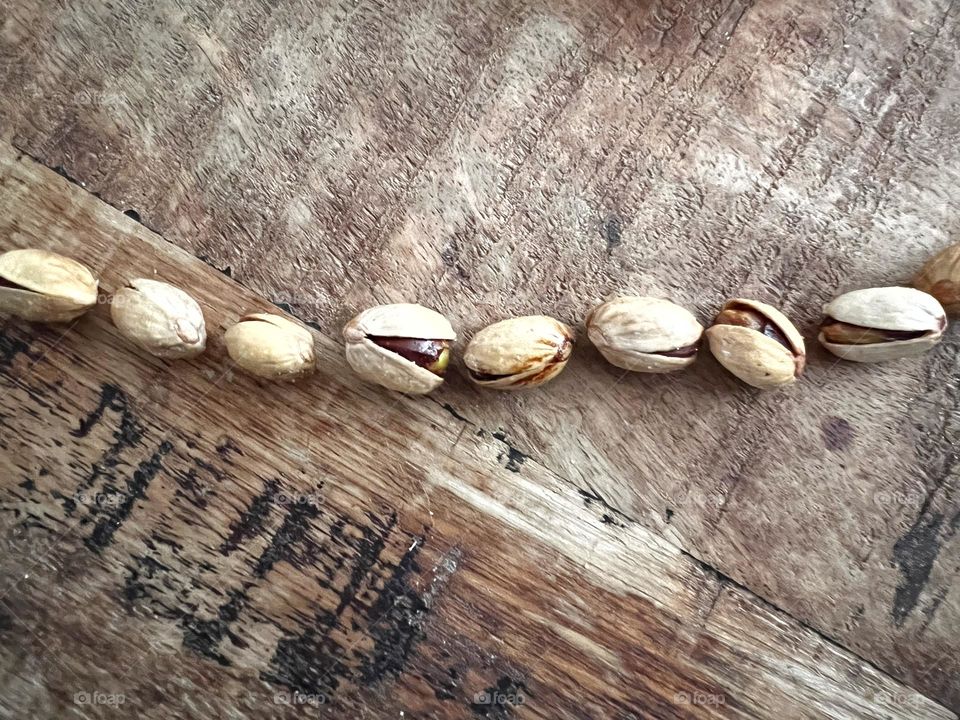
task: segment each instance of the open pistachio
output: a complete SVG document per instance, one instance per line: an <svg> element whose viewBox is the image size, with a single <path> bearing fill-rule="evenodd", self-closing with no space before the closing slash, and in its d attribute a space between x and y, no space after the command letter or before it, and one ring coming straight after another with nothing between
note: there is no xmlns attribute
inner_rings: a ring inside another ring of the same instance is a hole
<svg viewBox="0 0 960 720"><path fill-rule="evenodd" d="M921 354L939 342L947 325L944 310L933 296L916 289L899 287L885 287L852 291L840 296L824 306L824 319L818 339L830 352L844 359L859 362L874 362L897 359Z"/></svg>
<svg viewBox="0 0 960 720"><path fill-rule="evenodd" d="M193 357L203 352L206 344L205 322L199 304L189 295L182 290L168 283L147 279L134 279L114 294L111 304L111 316L115 325L122 334L134 343L148 352L159 357L171 359L183 359Z"/></svg>
<svg viewBox="0 0 960 720"><path fill-rule="evenodd" d="M603 356L615 366L632 371L654 373L666 373L682 369L695 361L703 329L691 312L667 300L647 297L626 296L613 299L597 307L591 312L586 321L588 336Z"/></svg>
<svg viewBox="0 0 960 720"><path fill-rule="evenodd" d="M343 329L347 359L352 368L364 379L396 391L414 394L428 393L440 386L449 361L450 344L457 336L445 317L435 311L417 304L388 304L367 309L350 320Z"/></svg>
<svg viewBox="0 0 960 720"><path fill-rule="evenodd" d="M241 368L250 374L269 379L293 380L313 372L316 363L313 338L309 331L296 323L277 315L257 313L244 316L226 331L224 338L229 356Z"/></svg>
<svg viewBox="0 0 960 720"><path fill-rule="evenodd" d="M790 384L802 373L805 363L805 349L802 337L786 316L771 306L761 302L745 299L732 299L726 303L712 325L706 332L711 352L724 367L744 382L757 388L768 389Z"/></svg>
<svg viewBox="0 0 960 720"><path fill-rule="evenodd" d="M946 312L951 315L960 315L960 242L945 249L930 259L923 267L914 280L913 284L916 288L933 296L943 307Z"/></svg>
<svg viewBox="0 0 960 720"><path fill-rule="evenodd" d="M76 261L55 253L38 249L17 249L0 254L0 313L12 314L30 321L43 322L66 322L75 319L96 304L98 283L88 268Z"/></svg>
<svg viewBox="0 0 960 720"><path fill-rule="evenodd" d="M474 336L466 348L464 361L473 382L481 386L499 389L516 389L541 385L554 377L562 371L573 350L573 334L570 328L556 320L546 316L525 316L500 321L483 329Z"/></svg>

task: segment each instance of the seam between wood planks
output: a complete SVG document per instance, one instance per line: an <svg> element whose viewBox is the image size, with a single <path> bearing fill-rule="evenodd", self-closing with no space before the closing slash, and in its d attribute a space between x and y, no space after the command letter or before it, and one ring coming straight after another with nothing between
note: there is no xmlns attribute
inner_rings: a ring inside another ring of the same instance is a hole
<svg viewBox="0 0 960 720"><path fill-rule="evenodd" d="M560 472L552 468L541 458L516 448L503 433L486 429L461 414L450 405L430 397L426 398L467 426L471 427L507 447L509 458L507 463L528 461L579 493L585 501L596 502L619 520L621 525L628 522L644 532L649 532L693 562L705 573L715 578L718 583L717 599L725 588L735 588L762 606L769 608L813 634L827 644L842 651L880 674L909 688L933 704L948 710L942 703L919 690L905 678L894 675L880 667L876 663L818 629L699 557L674 539L666 537L659 529L647 525L611 504L592 488L585 489ZM61 166L51 167L9 140L8 145L20 156L59 175L86 194L91 195L104 204L126 216L181 252L191 255L216 271L224 272L207 259L195 255L169 240L160 232L148 225L135 213L129 213L107 201L98 193L90 190ZM298 316L289 305L279 304L264 298L266 302L288 313L326 336L316 324ZM264 297L261 292L230 275L233 282L260 297ZM410 409L427 422L431 421L430 416L424 414L412 404ZM702 623L707 622L712 605ZM491 441L485 436L484 441L489 447Z"/></svg>

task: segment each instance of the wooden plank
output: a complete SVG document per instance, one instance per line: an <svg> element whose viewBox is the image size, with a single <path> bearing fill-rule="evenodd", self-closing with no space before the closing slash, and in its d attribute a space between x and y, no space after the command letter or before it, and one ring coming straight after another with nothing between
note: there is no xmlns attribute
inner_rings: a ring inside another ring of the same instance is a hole
<svg viewBox="0 0 960 720"><path fill-rule="evenodd" d="M958 8L945 0L889 1L598 2L328 2L191 2L46 4L14 0L0 34L0 132L51 168L59 166L120 210L134 209L151 228L333 336L356 309L385 300L418 300L446 311L465 335L502 315L546 311L576 325L592 303L621 290L670 295L708 320L728 295L753 295L781 305L810 336L822 302L844 289L904 281L927 255L958 236ZM535 394L490 397L454 379L435 400L508 444L523 474L537 461L599 501L644 525L895 676L954 707L960 706L957 651L960 496L956 460L960 391L956 382L960 341L954 329L940 348L921 360L868 368L838 364L814 346L805 382L789 392L763 396L740 386L709 359L676 378L623 377L583 344L559 381Z"/></svg>
<svg viewBox="0 0 960 720"><path fill-rule="evenodd" d="M0 235L3 247L42 246L77 257L97 270L106 296L133 274L161 277L191 290L203 306L211 336L208 353L195 361L168 363L138 352L115 333L104 303L67 329L6 322L0 335L0 531L5 540L0 597L3 673L0 709L23 717L109 716L118 709L143 717L295 717L310 703L339 717L723 718L956 718L952 713L770 606L639 524L622 519L532 460L516 473L504 442L420 399L386 398L350 377L338 343L317 332L319 374L298 386L263 383L235 372L224 352L221 331L245 311L273 309L269 303L5 145L0 150Z"/></svg>

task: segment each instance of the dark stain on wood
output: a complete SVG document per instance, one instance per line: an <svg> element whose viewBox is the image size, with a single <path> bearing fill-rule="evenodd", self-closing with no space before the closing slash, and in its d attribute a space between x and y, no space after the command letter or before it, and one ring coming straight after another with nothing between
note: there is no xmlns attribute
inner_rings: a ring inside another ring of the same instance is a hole
<svg viewBox="0 0 960 720"><path fill-rule="evenodd" d="M351 570L349 581L340 593L338 603L334 613L338 618L343 612L355 599L358 590L362 582L379 561L388 537L393 531L396 525L397 517L396 513L392 513L385 525L380 524L374 516L369 516L374 522L374 527L363 527L362 536L358 544L358 557Z"/></svg>
<svg viewBox="0 0 960 720"><path fill-rule="evenodd" d="M606 243L607 253L610 256L616 248L622 243L622 220L617 213L611 213L602 221L601 233Z"/></svg>
<svg viewBox="0 0 960 720"><path fill-rule="evenodd" d="M267 672L261 674L262 679L304 694L329 696L345 681L371 685L402 672L414 647L424 636L423 625L429 610L429 600L413 584L413 576L418 576L421 570L416 561L424 543L424 538L416 537L392 570L372 605L363 612L368 624L352 624L353 630L366 633L372 639L372 648L360 650L355 643L346 648L338 643L332 633L345 609L354 604L362 580L373 577L373 568L382 562L381 557L388 537L394 532L397 517L392 515L385 520L369 515L372 526L364 529L361 539L354 544L353 566L349 580L339 595L339 602L334 612L319 610L315 615L313 624L302 632L282 638L277 644ZM359 663L350 660L352 654L359 654Z"/></svg>
<svg viewBox="0 0 960 720"><path fill-rule="evenodd" d="M896 542L893 549L893 560L897 565L902 577L896 589L891 613L896 626L901 626L916 606L929 578L930 572L940 550L940 532L944 517L938 513L921 516L909 531Z"/></svg>
<svg viewBox="0 0 960 720"><path fill-rule="evenodd" d="M202 619L193 614L184 613L180 622L183 633L183 645L196 653L213 660L222 666L226 667L232 664L218 649L225 635L230 635L231 639L238 640L229 630L229 624L237 620L241 611L248 599L247 593L253 583L245 583L242 589L232 589L228 591L229 600L217 609L217 616L212 619Z"/></svg>
<svg viewBox="0 0 960 720"><path fill-rule="evenodd" d="M0 370L4 371L11 366L13 362L18 355L29 355L29 346L26 342L8 333L4 327L4 331L0 333Z"/></svg>
<svg viewBox="0 0 960 720"><path fill-rule="evenodd" d="M427 600L411 583L411 576L420 572L417 559L424 542L424 538L416 538L394 569L391 576L368 614L373 618L368 630L374 641L373 652L364 658L361 665L360 680L369 685L397 675L402 672L415 645L425 636L423 627L429 608Z"/></svg>
<svg viewBox="0 0 960 720"><path fill-rule="evenodd" d="M856 434L854 428L846 419L834 416L830 416L823 420L821 428L825 445L828 449L834 452L842 452L846 450L851 446Z"/></svg>
<svg viewBox="0 0 960 720"><path fill-rule="evenodd" d="M274 478L265 482L263 491L253 499L248 507L244 510L239 518L230 524L230 534L220 547L219 552L225 556L238 548L242 542L264 532L266 519L269 514L279 490L279 481Z"/></svg>
<svg viewBox="0 0 960 720"><path fill-rule="evenodd" d="M253 570L254 576L262 578L280 561L285 561L297 568L302 568L301 557L297 555L296 549L301 543L310 542L309 537L310 521L318 517L320 511L318 507L310 503L294 503L285 516L282 524L271 540L269 545L258 560Z"/></svg>
<svg viewBox="0 0 960 720"><path fill-rule="evenodd" d="M505 468L513 472L520 472L521 466L530 456L516 448L507 438L506 433L499 431L492 434L494 438L506 445L506 453L500 453L497 460L501 462L506 458L506 463Z"/></svg>
<svg viewBox="0 0 960 720"><path fill-rule="evenodd" d="M115 533L129 517L137 500L146 499L146 489L162 468L162 459L174 448L171 442L164 440L150 458L142 462L127 483L122 502L105 513L105 517L98 521L90 537L85 540L86 546L98 553L111 542ZM98 504L93 504L92 513L97 514L102 512Z"/></svg>

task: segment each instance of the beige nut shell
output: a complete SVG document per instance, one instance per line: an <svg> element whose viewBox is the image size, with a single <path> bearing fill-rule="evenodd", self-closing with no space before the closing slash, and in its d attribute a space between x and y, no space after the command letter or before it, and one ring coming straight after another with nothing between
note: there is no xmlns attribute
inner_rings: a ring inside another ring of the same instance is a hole
<svg viewBox="0 0 960 720"><path fill-rule="evenodd" d="M918 289L931 295L940 302L946 312L953 316L960 315L960 242L946 248L929 260L914 279L913 285Z"/></svg>
<svg viewBox="0 0 960 720"><path fill-rule="evenodd" d="M296 323L277 315L256 313L244 316L225 332L224 338L229 356L243 370L258 377L280 380L294 380L313 372L316 364L313 338L309 331Z"/></svg>
<svg viewBox="0 0 960 720"><path fill-rule="evenodd" d="M665 373L682 369L695 362L696 354L689 357L672 357L658 354L698 344L704 329L690 311L668 300L649 297L625 296L613 299L597 307L590 313L586 324L589 338L608 362L618 367L636 372Z"/></svg>
<svg viewBox="0 0 960 720"><path fill-rule="evenodd" d="M113 295L111 306L111 316L115 325L122 334L135 344L156 356L169 359L184 359L194 357L204 351L206 344L206 334L204 318L199 304L183 290L164 282L142 278L132 280Z"/></svg>
<svg viewBox="0 0 960 720"><path fill-rule="evenodd" d="M758 301L739 298L728 301L724 306L724 310L736 305L752 309L766 318L776 326L787 340L789 348L753 329L734 325L714 324L706 332L711 352L725 368L745 383L761 389L771 389L793 383L802 372L805 362L805 348L802 336L786 316L774 307Z"/></svg>
<svg viewBox="0 0 960 720"><path fill-rule="evenodd" d="M838 357L855 362L879 362L899 359L922 354L940 342L947 324L945 311L935 297L916 289L903 287L883 287L851 291L840 296L823 307L825 317L848 324L881 330L912 332L926 332L923 336L908 340L896 340L861 345L829 342L822 331L817 338L823 346Z"/></svg>
<svg viewBox="0 0 960 720"><path fill-rule="evenodd" d="M0 313L8 313L34 322L68 322L80 316L97 303L98 283L89 269L73 259L41 249L19 249L0 254L0 279L19 287L0 287Z"/></svg>
<svg viewBox="0 0 960 720"><path fill-rule="evenodd" d="M464 362L471 373L471 380L478 385L498 389L517 389L542 385L550 380L562 371L572 352L573 344L573 333L568 326L548 316L537 315L513 318L501 321L484 328L472 338L465 351ZM497 376L490 379L477 378L472 373Z"/></svg>
<svg viewBox="0 0 960 720"><path fill-rule="evenodd" d="M456 335L449 321L438 312L417 304L401 303L383 305L370 308L358 314L346 324L343 331L346 358L356 373L366 380L383 386L395 391L413 394L427 394L443 384L443 378L409 360L374 343L367 336L395 337L431 340L456 340Z"/></svg>

